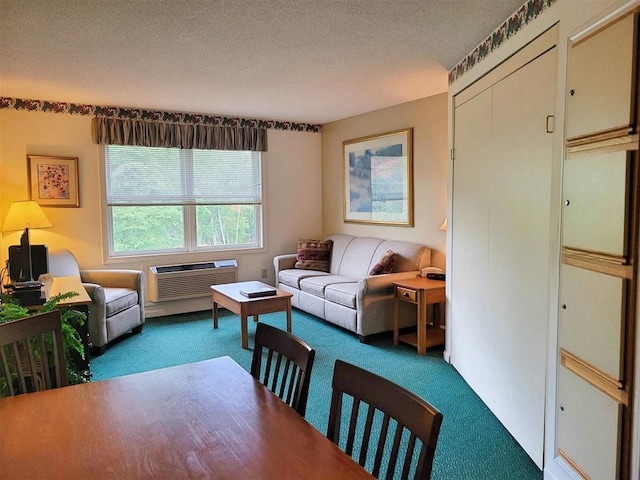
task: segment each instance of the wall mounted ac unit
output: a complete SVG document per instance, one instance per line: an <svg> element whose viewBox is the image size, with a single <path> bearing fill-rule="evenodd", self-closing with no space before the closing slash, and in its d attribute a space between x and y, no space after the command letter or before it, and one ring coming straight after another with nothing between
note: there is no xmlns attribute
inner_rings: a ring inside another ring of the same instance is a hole
<svg viewBox="0 0 640 480"><path fill-rule="evenodd" d="M210 286L212 285L237 282L237 260L221 260L217 261L173 265L149 266L149 299L152 303L201 297L211 295Z"/></svg>

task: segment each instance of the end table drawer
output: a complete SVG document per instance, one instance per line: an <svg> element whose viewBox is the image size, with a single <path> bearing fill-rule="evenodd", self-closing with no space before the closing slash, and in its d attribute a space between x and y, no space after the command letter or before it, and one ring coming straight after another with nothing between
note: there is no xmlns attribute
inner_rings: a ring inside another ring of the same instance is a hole
<svg viewBox="0 0 640 480"><path fill-rule="evenodd" d="M408 301L412 302L416 302L417 300L417 295L415 290L405 288L401 287L397 287L397 292L396 294L398 298Z"/></svg>

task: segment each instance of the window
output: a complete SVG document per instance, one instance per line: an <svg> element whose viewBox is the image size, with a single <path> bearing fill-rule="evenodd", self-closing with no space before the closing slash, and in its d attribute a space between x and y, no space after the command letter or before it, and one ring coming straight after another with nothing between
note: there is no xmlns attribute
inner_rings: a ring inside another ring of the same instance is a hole
<svg viewBox="0 0 640 480"><path fill-rule="evenodd" d="M260 152L242 151L202 150L106 145L105 150L105 184L110 256L125 256L161 253L262 248L262 192Z"/></svg>

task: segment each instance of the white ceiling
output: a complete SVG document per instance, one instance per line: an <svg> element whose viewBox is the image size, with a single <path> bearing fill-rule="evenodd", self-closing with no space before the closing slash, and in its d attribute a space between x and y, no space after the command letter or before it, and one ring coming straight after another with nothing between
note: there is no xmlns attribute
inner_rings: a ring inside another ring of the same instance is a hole
<svg viewBox="0 0 640 480"><path fill-rule="evenodd" d="M222 115L320 124L447 91L447 71L459 62L522 5L525 0L0 0L0 96L30 99Z"/></svg>

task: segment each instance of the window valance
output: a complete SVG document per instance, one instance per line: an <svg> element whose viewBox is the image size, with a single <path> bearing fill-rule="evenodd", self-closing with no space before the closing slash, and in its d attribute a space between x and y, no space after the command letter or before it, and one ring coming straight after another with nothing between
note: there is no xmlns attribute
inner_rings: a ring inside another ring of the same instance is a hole
<svg viewBox="0 0 640 480"><path fill-rule="evenodd" d="M267 129L258 127L227 126L175 123L151 120L94 117L92 121L92 134L94 143L101 144L155 147L191 149L218 150L267 151Z"/></svg>

